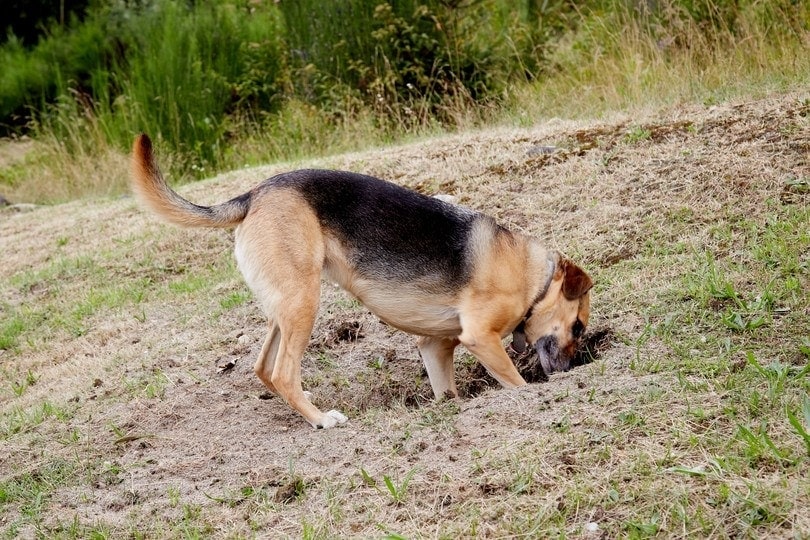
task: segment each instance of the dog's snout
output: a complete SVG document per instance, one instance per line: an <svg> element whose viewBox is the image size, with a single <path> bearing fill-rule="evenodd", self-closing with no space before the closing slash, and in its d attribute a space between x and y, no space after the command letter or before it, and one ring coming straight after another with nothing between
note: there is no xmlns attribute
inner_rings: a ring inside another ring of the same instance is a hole
<svg viewBox="0 0 810 540"><path fill-rule="evenodd" d="M552 337L546 337L541 340L541 346L543 351L550 357L556 356L557 350L556 338Z"/></svg>
<svg viewBox="0 0 810 540"><path fill-rule="evenodd" d="M571 367L570 358L566 350L561 349L556 336L550 335L543 337L536 341L535 345L535 349L539 357L541 365L547 375L556 372L561 372L568 371Z"/></svg>

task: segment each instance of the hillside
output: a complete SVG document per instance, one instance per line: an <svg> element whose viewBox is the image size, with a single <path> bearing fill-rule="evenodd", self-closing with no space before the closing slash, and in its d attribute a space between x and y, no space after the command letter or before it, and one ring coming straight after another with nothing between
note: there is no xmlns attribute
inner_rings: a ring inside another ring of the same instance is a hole
<svg viewBox="0 0 810 540"><path fill-rule="evenodd" d="M555 120L526 129L502 128L445 137L316 161L240 170L180 190L195 203L211 203L239 194L275 172L306 166L338 168L376 175L431 194L453 194L460 203L489 214L509 228L534 235L582 264L595 278L590 331L602 334L592 363L517 390L490 388L467 353L457 356L457 370L468 396L433 404L412 336L393 331L332 285L325 282L320 313L304 362L305 386L322 409L340 408L351 420L333 431L314 431L277 398L268 396L251 369L264 337L264 320L234 266L230 231L185 230L163 225L136 207L132 199L82 201L50 207L0 209L0 347L1 383L0 528L5 536L126 537L460 538L465 537L802 537L810 535L810 376L810 115L810 95L804 92L707 107L691 106L589 122Z"/></svg>

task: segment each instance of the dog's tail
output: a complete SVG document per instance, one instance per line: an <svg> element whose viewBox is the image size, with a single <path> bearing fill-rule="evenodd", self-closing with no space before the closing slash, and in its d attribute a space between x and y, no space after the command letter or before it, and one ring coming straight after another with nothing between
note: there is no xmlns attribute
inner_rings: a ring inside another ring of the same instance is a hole
<svg viewBox="0 0 810 540"><path fill-rule="evenodd" d="M249 192L221 204L208 207L194 204L180 196L167 185L154 159L151 141L147 135L141 134L134 140L131 167L131 186L135 195L142 205L150 209L165 220L178 225L190 227L232 227L239 224L244 218L249 210L251 193Z"/></svg>

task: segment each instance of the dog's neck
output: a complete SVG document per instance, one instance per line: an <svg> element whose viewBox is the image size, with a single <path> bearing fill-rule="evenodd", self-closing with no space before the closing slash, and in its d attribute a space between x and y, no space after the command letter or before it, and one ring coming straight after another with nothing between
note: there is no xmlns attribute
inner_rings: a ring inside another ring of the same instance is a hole
<svg viewBox="0 0 810 540"><path fill-rule="evenodd" d="M547 272L544 282L530 303L524 316L522 322L524 322L529 319L532 313L534 306L544 298L548 292L555 272L558 265L560 257L559 252L553 251L549 251L546 256Z"/></svg>
<svg viewBox="0 0 810 540"><path fill-rule="evenodd" d="M555 272L559 262L560 256L559 252L553 251L549 251L546 255L547 272L544 280L537 293L530 302L524 315L517 326L513 331L513 344L517 337L515 334L519 334L523 343L520 347L521 349L525 348L525 324L531 316L535 305L541 301L548 292Z"/></svg>

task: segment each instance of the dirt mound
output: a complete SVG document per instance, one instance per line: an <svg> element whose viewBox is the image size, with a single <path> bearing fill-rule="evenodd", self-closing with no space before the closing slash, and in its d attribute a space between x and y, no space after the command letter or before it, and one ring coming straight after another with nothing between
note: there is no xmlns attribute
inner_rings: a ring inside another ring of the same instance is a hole
<svg viewBox="0 0 810 540"><path fill-rule="evenodd" d="M387 178L429 194L444 193L570 255L594 276L592 320L572 371L546 377L531 353L513 357L530 386L501 390L472 356L459 348L455 363L461 398L435 402L413 338L387 326L330 283L323 282L321 308L303 363L304 383L319 408L343 410L351 420L340 428L316 433L252 374L266 326L234 266L230 232L179 229L158 224L130 200L84 201L22 213L0 208L0 250L3 254L0 353L5 384L0 396L5 450L0 456L1 525L10 536L215 537L498 537L528 535L577 537L675 535L801 536L809 530L801 441L781 411L798 411L802 338L810 313L798 300L807 285L807 256L791 252L807 238L789 228L807 216L810 155L807 95L788 95L723 106L678 108L642 118L618 117L600 122L552 122L531 128L471 133L303 164L352 170ZM202 205L227 199L290 165L240 171L184 188L183 194Z"/></svg>

